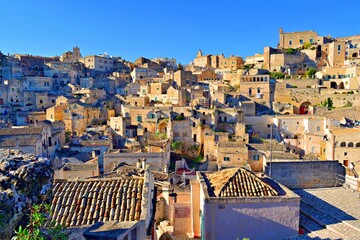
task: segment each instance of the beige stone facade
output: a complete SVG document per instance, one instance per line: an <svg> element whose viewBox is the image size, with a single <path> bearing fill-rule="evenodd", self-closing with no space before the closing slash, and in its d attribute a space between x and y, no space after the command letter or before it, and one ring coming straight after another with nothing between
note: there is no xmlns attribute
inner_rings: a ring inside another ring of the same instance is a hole
<svg viewBox="0 0 360 240"><path fill-rule="evenodd" d="M284 33L282 28L280 28L279 33L279 48L287 49L288 48L298 48L303 46L303 44L307 42L313 44L321 44L321 38L318 38L318 33L314 31L310 31L292 32Z"/></svg>

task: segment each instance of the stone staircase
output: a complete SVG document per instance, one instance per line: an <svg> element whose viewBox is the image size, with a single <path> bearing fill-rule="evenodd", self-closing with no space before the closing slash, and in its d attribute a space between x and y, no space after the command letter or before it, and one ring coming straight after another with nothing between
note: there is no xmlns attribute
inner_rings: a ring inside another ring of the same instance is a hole
<svg viewBox="0 0 360 240"><path fill-rule="evenodd" d="M351 220L343 220L349 217L345 218L344 213L334 207L320 201L318 201L311 196L306 194L307 193L297 192L302 198L300 205L300 226L304 229L309 232L304 239L347 239L351 240L360 239L360 228L358 228L356 224L352 224Z"/></svg>

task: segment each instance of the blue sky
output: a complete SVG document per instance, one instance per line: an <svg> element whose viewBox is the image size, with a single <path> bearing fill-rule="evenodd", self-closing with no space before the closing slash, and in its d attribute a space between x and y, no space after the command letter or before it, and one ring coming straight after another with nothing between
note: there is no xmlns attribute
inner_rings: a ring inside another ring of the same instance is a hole
<svg viewBox="0 0 360 240"><path fill-rule="evenodd" d="M93 1L69 0L56 1L2 0L0 4L0 50L4 53L25 53L48 56L59 55L78 44L83 55L98 54L106 52L114 56L119 56L132 61L141 56L150 58L157 57L174 57L180 62L186 64L192 60L199 48L205 53L246 56L256 53L262 53L264 46L276 46L278 42L278 29L283 26L285 32L290 31L315 30L321 35L344 36L360 34L359 21L357 11L360 6L360 1L355 0L341 1L286 1L274 0L242 1L238 0L222 1L185 0L171 1L150 0L146 1L112 0Z"/></svg>

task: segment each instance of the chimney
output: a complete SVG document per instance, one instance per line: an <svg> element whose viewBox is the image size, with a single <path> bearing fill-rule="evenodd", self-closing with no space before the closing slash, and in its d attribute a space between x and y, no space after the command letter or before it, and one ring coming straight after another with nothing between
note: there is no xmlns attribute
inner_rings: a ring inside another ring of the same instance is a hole
<svg viewBox="0 0 360 240"><path fill-rule="evenodd" d="M170 225L174 226L175 210L175 206L174 206L176 202L177 198L177 194L176 193L172 193L170 194L169 195L169 204L170 220L169 218L170 222Z"/></svg>
<svg viewBox="0 0 360 240"><path fill-rule="evenodd" d="M136 163L136 167L137 169L141 169L142 168L141 165L142 167L141 163L141 159L138 159Z"/></svg>
<svg viewBox="0 0 360 240"><path fill-rule="evenodd" d="M141 164L142 164L141 168L145 170L146 168L146 159L144 158L142 159L141 160Z"/></svg>
<svg viewBox="0 0 360 240"><path fill-rule="evenodd" d="M166 173L168 173L168 165L166 163L163 168L163 172Z"/></svg>

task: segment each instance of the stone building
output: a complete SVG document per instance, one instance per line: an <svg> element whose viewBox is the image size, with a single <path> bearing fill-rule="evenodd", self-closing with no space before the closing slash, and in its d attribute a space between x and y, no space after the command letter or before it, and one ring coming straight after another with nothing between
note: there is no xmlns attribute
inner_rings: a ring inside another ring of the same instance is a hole
<svg viewBox="0 0 360 240"><path fill-rule="evenodd" d="M91 56L87 56L80 60L85 64L86 68L99 72L109 72L113 71L114 63L113 59L112 59L109 57L102 56L98 55L89 55Z"/></svg>
<svg viewBox="0 0 360 240"><path fill-rule="evenodd" d="M330 130L326 136L325 141L326 139L326 158L329 160L337 160L341 163L346 167L352 168L356 167L357 171L360 171L359 163L360 145L360 130L357 128L342 128L338 127Z"/></svg>
<svg viewBox="0 0 360 240"><path fill-rule="evenodd" d="M307 42L311 44L322 44L323 42L323 38L319 37L317 32L313 31L290 32L285 33L281 27L279 30L279 48L283 49L294 48L298 48L303 46L303 44Z"/></svg>
<svg viewBox="0 0 360 240"><path fill-rule="evenodd" d="M239 92L241 95L241 99L244 101L252 100L257 103L268 107L271 108L271 105L272 93L270 89L270 79L269 75L245 75L240 77L240 85Z"/></svg>
<svg viewBox="0 0 360 240"><path fill-rule="evenodd" d="M266 177L260 177L249 171L242 168L234 168L215 172L197 172L197 179L191 182L191 211L193 236L201 236L202 239L212 240L213 239L241 239L246 237L252 239L283 239L297 236L299 227L300 197L285 187L274 181Z"/></svg>
<svg viewBox="0 0 360 240"><path fill-rule="evenodd" d="M87 239L102 239L111 236L117 239L146 239L149 231L151 233L152 225L151 219L153 215L154 179L148 170L143 177L131 176L133 177L102 178L67 180L56 180L52 189L54 197L51 205L52 211L51 218L57 224L62 224L68 228L75 235L69 237L76 239L82 238L81 233ZM89 215L89 210L93 213ZM80 188L76 186L83 186ZM77 231L73 230L81 229Z"/></svg>
<svg viewBox="0 0 360 240"><path fill-rule="evenodd" d="M62 134L60 130L53 129L51 125L45 124L46 125L35 127L6 128L0 129L0 149L10 149L19 150L25 153L29 153L35 156L44 157L54 157L55 151L60 149L62 144L61 137Z"/></svg>

